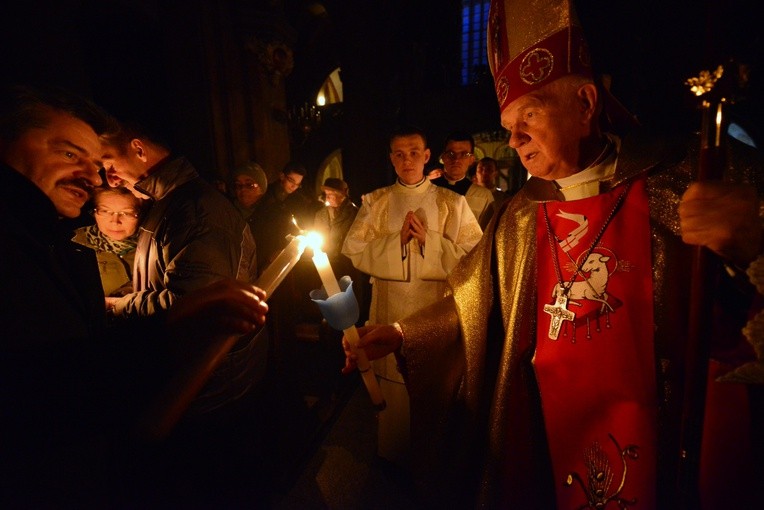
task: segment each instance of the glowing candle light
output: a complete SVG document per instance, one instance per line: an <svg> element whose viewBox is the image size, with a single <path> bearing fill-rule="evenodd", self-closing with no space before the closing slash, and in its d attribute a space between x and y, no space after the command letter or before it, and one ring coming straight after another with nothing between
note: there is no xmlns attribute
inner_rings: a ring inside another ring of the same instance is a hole
<svg viewBox="0 0 764 510"><path fill-rule="evenodd" d="M372 401L379 410L384 409L385 401L375 375L371 369L369 361L364 350L357 347L360 339L355 325L351 325L343 330L350 345L351 350L357 357L357 366ZM314 255L312 259L318 272L327 295L327 299L336 294L342 292L329 262L327 254L321 250L323 240L320 234L311 231L307 236L307 242L313 250Z"/></svg>
<svg viewBox="0 0 764 510"><path fill-rule="evenodd" d="M312 232L308 234L308 242L313 250L314 255L312 259L314 263L327 294L327 298L341 292L339 285L329 262L327 254L320 249L322 240L319 234Z"/></svg>

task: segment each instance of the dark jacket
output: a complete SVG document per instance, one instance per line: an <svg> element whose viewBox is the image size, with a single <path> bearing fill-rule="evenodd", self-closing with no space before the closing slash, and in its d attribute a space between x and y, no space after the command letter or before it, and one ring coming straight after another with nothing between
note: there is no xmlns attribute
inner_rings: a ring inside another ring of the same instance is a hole
<svg viewBox="0 0 764 510"><path fill-rule="evenodd" d="M255 250L254 243L246 223L232 204L211 185L202 179L187 159L181 158L165 160L150 176L135 184L136 189L152 198L154 202L140 230L134 265L133 283L135 292L121 300L114 310L116 316L146 316L168 308L178 296L226 277L249 281L253 278Z"/></svg>
<svg viewBox="0 0 764 510"><path fill-rule="evenodd" d="M154 202L140 228L134 263L133 286L135 292L124 297L114 308L115 316L125 318L149 316L168 309L179 296L224 278L235 278L242 281L254 281L256 268L255 244L247 223L229 200L201 177L187 159L181 157L174 159L168 158L149 176L136 184L136 189L152 198ZM189 409L188 414L205 413L237 399L250 390L257 367L258 347L262 339L253 335L246 335L233 347Z"/></svg>
<svg viewBox="0 0 764 510"><path fill-rule="evenodd" d="M0 256L0 313L2 329L0 336L0 409L3 431L0 451L0 506L10 503L32 506L67 501L71 504L110 498L108 484L104 485L106 445L131 424L145 399L145 389L152 385L152 376L162 371L150 368L166 360L157 318L142 335L134 335L129 331L107 331L104 298L94 251L71 242L72 232L64 229L53 204L34 184L11 168L0 164L0 236L3 240Z"/></svg>
<svg viewBox="0 0 764 510"><path fill-rule="evenodd" d="M353 223L358 212L358 207L347 197L337 209L333 218L330 217L329 211L329 207L323 207L316 212L313 224L315 230L322 234L324 238L324 243L323 250L332 258L341 255L342 245L349 229Z"/></svg>

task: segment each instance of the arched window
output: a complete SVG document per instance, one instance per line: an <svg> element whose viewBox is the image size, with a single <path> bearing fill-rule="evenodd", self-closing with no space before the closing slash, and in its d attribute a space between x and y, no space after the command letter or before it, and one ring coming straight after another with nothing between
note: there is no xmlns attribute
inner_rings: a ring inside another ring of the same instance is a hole
<svg viewBox="0 0 764 510"><path fill-rule="evenodd" d="M343 93L342 82L340 78L340 69L336 68L326 79L322 85L316 97L316 105L323 106L343 102Z"/></svg>
<svg viewBox="0 0 764 510"><path fill-rule="evenodd" d="M316 197L320 196L322 192L321 187L326 178L333 177L343 179L342 154L341 149L336 149L326 157L319 167L316 178L315 187L315 195Z"/></svg>
<svg viewBox="0 0 764 510"><path fill-rule="evenodd" d="M487 69L488 65L487 61L486 34L490 2L489 0L462 0L461 47L461 58L462 62L461 75L461 85L468 85L474 82L478 76Z"/></svg>

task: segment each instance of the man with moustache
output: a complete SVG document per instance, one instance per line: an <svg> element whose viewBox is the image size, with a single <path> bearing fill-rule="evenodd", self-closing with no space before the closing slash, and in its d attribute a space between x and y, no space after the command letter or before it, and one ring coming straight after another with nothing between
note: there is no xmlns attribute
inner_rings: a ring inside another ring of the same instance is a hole
<svg viewBox="0 0 764 510"><path fill-rule="evenodd" d="M109 127L111 119L94 104L65 92L12 87L0 93L0 236L4 241L0 256L0 309L3 331L0 340L0 406L3 418L3 439L0 443L0 504L7 507L113 506L124 494L113 454L115 446L124 444L154 393L163 386L173 364L172 345L180 335L199 341L212 333L243 334L263 323L266 307L260 290L228 280L189 295L168 313L119 331L107 328L103 295L95 253L73 243L63 220L79 216L92 188L100 184L101 153L98 134Z"/></svg>

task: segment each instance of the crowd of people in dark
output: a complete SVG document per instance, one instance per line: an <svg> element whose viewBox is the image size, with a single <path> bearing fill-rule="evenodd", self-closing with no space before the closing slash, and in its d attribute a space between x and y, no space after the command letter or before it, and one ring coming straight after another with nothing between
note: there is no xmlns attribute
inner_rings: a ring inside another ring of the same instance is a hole
<svg viewBox="0 0 764 510"><path fill-rule="evenodd" d="M300 264L272 296L257 286L258 278L295 236L318 231L336 276L350 275L359 307L359 341L333 329L329 335L344 374L352 374L362 353L370 359L386 405L378 410L377 455L412 481L422 508L681 508L753 507L763 474L764 442L757 436L764 414L760 298L764 292L761 157L753 144L730 139L723 149L723 180L697 182L697 167L709 162L694 136L659 134L642 126L615 100L593 71L584 35L567 0L532 26L518 25L507 2L493 1L488 53L503 125L529 179L508 194L496 186L502 161L478 157L472 135L454 129L435 157L425 129L402 124L389 135L389 159L396 180L354 199L342 175L327 176L313 193L304 185L317 171L294 161L277 170L251 160L212 184L157 131L128 119L119 119L87 99L60 89L17 85L5 87L0 98L0 267L2 328L0 378L3 439L0 443L0 504L5 508L174 508L269 507L277 456L273 417L264 419L256 390L264 362L288 363L287 339L302 320L330 330L307 295L322 284L311 263ZM715 262L702 268L716 285L706 298L711 339L702 350L701 389L692 386L690 361L695 258L701 252ZM688 417L686 398L702 393L701 414Z"/></svg>

